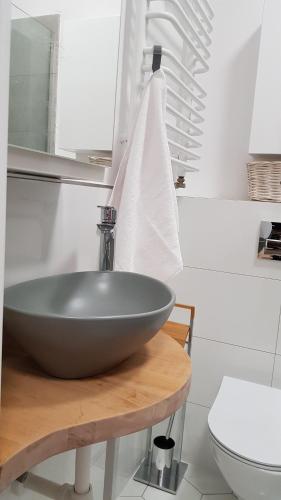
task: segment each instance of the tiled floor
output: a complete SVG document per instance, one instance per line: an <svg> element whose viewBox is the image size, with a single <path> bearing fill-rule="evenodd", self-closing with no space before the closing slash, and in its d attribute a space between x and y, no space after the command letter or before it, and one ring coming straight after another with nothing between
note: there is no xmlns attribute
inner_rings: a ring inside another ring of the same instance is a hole
<svg viewBox="0 0 281 500"><path fill-rule="evenodd" d="M135 482L132 478L120 495L119 500L189 500L237 500L235 496L232 495L228 487L224 481L213 482L210 475L208 473L200 474L191 467L190 467L184 479L181 484L176 496L148 486Z"/></svg>

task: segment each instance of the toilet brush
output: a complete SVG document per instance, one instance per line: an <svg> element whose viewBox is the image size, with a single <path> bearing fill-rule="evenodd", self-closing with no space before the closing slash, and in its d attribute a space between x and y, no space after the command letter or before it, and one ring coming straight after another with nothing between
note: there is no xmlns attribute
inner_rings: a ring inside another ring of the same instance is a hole
<svg viewBox="0 0 281 500"><path fill-rule="evenodd" d="M169 419L167 430L165 435L156 436L153 441L153 451L152 460L156 467L159 471L163 471L165 467L169 469L171 468L172 464L175 445L175 441L170 437L175 417L174 413Z"/></svg>

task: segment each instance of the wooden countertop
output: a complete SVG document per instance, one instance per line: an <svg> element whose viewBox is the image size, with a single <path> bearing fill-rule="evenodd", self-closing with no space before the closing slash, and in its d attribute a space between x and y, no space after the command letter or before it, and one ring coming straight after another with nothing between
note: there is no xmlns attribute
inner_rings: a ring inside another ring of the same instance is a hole
<svg viewBox="0 0 281 500"><path fill-rule="evenodd" d="M153 339L134 355L113 370L100 376L81 380L63 380L52 378L40 371L30 358L23 356L7 356L3 363L2 408L0 415L0 492L4 490L12 481L36 464L58 453L129 434L151 426L169 416L182 405L187 395L191 378L191 361L181 347L171 338L160 331Z"/></svg>

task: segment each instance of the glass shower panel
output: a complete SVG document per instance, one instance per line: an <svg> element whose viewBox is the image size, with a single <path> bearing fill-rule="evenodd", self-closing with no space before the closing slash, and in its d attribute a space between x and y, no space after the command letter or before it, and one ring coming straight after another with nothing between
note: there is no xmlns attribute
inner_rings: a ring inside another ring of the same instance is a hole
<svg viewBox="0 0 281 500"><path fill-rule="evenodd" d="M11 47L10 74L9 132L9 143L18 146L39 151L50 152L50 139L51 135L50 126L50 101L51 64L53 32L36 18L32 18L14 6L12 14Z"/></svg>

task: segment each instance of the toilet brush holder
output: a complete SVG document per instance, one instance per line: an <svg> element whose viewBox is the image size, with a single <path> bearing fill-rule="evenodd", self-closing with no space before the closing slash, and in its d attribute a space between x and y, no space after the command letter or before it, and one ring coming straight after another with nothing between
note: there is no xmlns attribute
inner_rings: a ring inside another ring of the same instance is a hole
<svg viewBox="0 0 281 500"><path fill-rule="evenodd" d="M177 423L173 432L175 439L171 439L171 433L175 417L175 414L170 417L166 435L157 436L153 440L152 433L152 428L147 429L146 438L146 449L145 456L134 476L134 480L158 489L174 494L176 494L179 487L186 473L188 465L182 461L182 450L186 410L186 403L177 411ZM194 306L189 306L176 303L175 307L190 311L190 321L189 325L172 322L167 322L161 329L180 343L185 348L190 356L191 351L195 310Z"/></svg>
<svg viewBox="0 0 281 500"><path fill-rule="evenodd" d="M158 471L162 474L165 469L171 469L173 458L175 446L175 442L172 438L168 438L168 439L164 436L158 436L154 439L153 443L152 458L152 462Z"/></svg>
<svg viewBox="0 0 281 500"><path fill-rule="evenodd" d="M143 483L175 495L187 470L187 464L180 460L179 446L174 439L168 438L164 435L160 435L151 440L151 446L134 477L136 481ZM185 405L180 411L180 419L183 421L185 410ZM149 430L149 435L151 431Z"/></svg>

